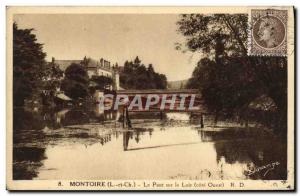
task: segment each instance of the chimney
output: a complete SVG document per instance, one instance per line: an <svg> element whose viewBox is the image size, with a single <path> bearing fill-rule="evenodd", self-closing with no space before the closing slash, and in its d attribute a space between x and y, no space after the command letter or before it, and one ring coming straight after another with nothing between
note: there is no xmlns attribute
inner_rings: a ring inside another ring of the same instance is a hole
<svg viewBox="0 0 300 196"><path fill-rule="evenodd" d="M100 61L100 66L103 67L103 58L101 58Z"/></svg>

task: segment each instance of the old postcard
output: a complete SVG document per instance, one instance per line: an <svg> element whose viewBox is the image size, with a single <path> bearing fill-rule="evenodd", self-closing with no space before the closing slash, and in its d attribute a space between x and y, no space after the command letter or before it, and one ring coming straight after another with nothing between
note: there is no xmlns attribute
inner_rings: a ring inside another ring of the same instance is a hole
<svg viewBox="0 0 300 196"><path fill-rule="evenodd" d="M291 191L295 189L294 84L295 71L294 46L294 7L58 7L25 7L8 6L7 11L7 190L14 190L165 190L192 191L215 190L276 190Z"/></svg>

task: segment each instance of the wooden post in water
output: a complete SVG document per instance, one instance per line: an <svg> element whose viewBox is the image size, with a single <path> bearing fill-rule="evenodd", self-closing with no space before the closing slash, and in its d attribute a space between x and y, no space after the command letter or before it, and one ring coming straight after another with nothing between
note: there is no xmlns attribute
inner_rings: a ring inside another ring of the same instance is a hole
<svg viewBox="0 0 300 196"><path fill-rule="evenodd" d="M122 127L125 128L125 108L123 105L122 110Z"/></svg>
<svg viewBox="0 0 300 196"><path fill-rule="evenodd" d="M126 115L127 126L128 128L132 128L131 122L129 116L128 108L126 105L125 109Z"/></svg>
<svg viewBox="0 0 300 196"><path fill-rule="evenodd" d="M200 120L201 129L202 128L204 128L204 122L203 113L201 113Z"/></svg>

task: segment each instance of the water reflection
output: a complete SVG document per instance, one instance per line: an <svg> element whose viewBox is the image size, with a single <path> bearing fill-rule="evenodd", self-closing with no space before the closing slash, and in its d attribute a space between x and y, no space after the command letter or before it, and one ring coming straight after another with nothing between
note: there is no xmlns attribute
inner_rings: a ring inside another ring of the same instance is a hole
<svg viewBox="0 0 300 196"><path fill-rule="evenodd" d="M37 112L15 111L14 120L14 126L13 175L14 179L205 179L286 179L286 144L272 134L253 127L246 128L236 127L213 127L207 126L203 129L199 128L198 118L193 115L194 121L187 113L130 113L133 123L133 129L123 129L118 120L121 116L115 112L103 112L96 109L83 111L79 110L64 109L59 111L41 111ZM264 175L264 172L259 172L249 175L248 171L255 167L266 165L275 161L280 162L278 166Z"/></svg>
<svg viewBox="0 0 300 196"><path fill-rule="evenodd" d="M37 147L22 147L16 148L17 147L13 148L13 161L14 159L13 168L13 179L24 180L28 180L38 176L38 170L42 165L42 160L46 159L45 154L45 148Z"/></svg>
<svg viewBox="0 0 300 196"><path fill-rule="evenodd" d="M234 165L235 164L242 164L246 165L244 173L247 178L255 179L276 180L283 179L287 179L287 173L286 169L287 165L286 152L286 147L280 142L275 139L261 140L253 139L248 140L242 140L223 142L217 142L214 144L217 154L216 158L219 163L223 157L226 164ZM250 175L249 171L253 170L255 166L256 167L261 167L275 162L280 163L275 168L268 172L267 172L267 168L261 172L256 172ZM266 171L268 175L265 175Z"/></svg>
<svg viewBox="0 0 300 196"><path fill-rule="evenodd" d="M68 109L64 109L56 111L57 110L42 110L35 112L31 111L27 111L23 109L14 109L13 122L13 130L40 130L46 127L50 129L57 129L65 126L74 125L79 125L88 123L101 122L109 120L113 120L117 119L118 112L114 111L101 111L97 106L95 110L88 110Z"/></svg>

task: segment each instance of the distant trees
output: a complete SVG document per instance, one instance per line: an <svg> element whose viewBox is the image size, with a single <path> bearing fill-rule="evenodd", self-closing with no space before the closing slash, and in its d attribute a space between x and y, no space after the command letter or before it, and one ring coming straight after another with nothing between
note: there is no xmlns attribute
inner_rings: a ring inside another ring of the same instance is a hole
<svg viewBox="0 0 300 196"><path fill-rule="evenodd" d="M64 91L66 95L75 100L81 98L83 99L89 95L89 78L87 72L83 66L79 64L72 63L65 71L65 77L63 81L62 82L61 89Z"/></svg>
<svg viewBox="0 0 300 196"><path fill-rule="evenodd" d="M42 80L44 75L45 58L46 54L42 51L42 44L38 43L35 35L32 33L33 29L19 29L16 23L13 24L13 100L13 106L24 106L24 100L31 98L39 93L38 90L41 89Z"/></svg>
<svg viewBox="0 0 300 196"><path fill-rule="evenodd" d="M152 64L149 64L148 67L141 63L140 58L139 60L138 55L133 62L131 61L126 61L123 68L120 73L120 80L121 86L125 88L126 89L166 89L167 85L167 80L166 75L155 72Z"/></svg>

